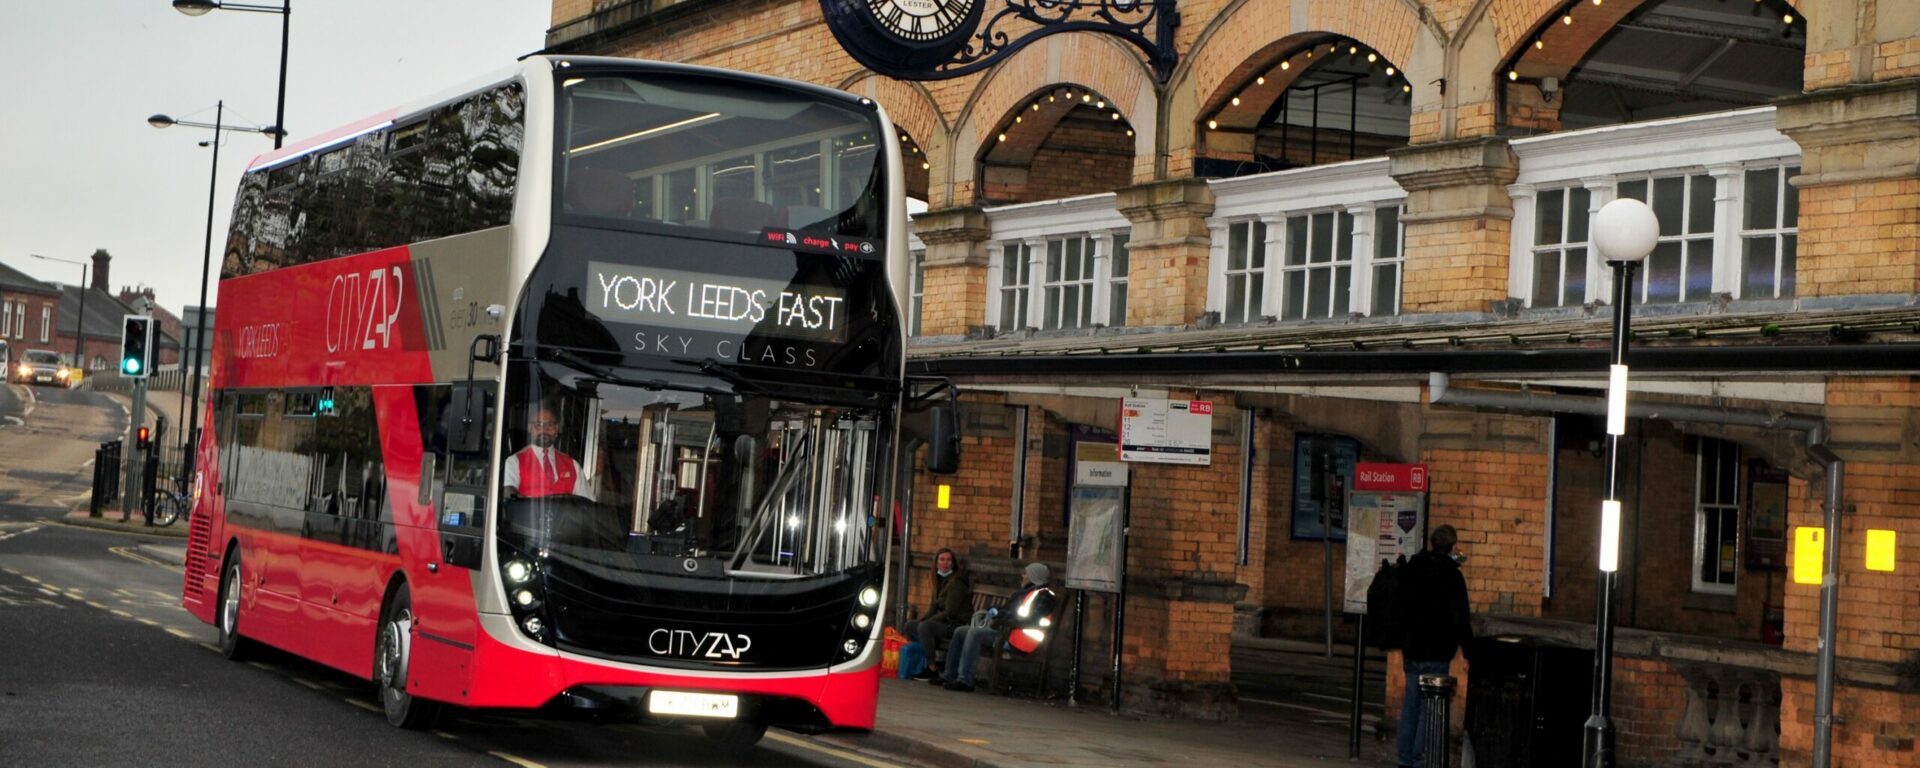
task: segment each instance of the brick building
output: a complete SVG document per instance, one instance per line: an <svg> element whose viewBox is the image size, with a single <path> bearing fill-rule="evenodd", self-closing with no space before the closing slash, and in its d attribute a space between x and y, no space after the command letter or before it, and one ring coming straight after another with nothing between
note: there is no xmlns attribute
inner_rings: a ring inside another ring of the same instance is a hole
<svg viewBox="0 0 1920 768"><path fill-rule="evenodd" d="M141 293L124 288L117 294L109 289L111 255L104 250L98 250L90 257L92 264L88 286L63 286L58 329L61 350L74 350L77 336L84 327L84 360L80 364L88 371L113 370L119 358L123 318L129 314L152 313L161 319L161 325L155 329L156 365L173 365L179 361L179 321L154 303L150 288Z"/></svg>
<svg viewBox="0 0 1920 768"><path fill-rule="evenodd" d="M1183 0L1174 39L1180 62L1162 83L1136 48L1086 32L1046 36L978 75L919 83L885 78L841 53L812 0L554 1L551 50L691 62L788 76L872 97L887 107L919 166L908 186L930 209L915 218L913 369L952 376L967 392L965 462L948 510L933 509L933 477L915 480L912 596L923 595L926 554L949 544L992 573L1010 573L1017 559L1066 560L1080 446L1112 441L1123 396L1213 402L1208 465L1132 464L1122 699L1132 711L1229 718L1237 708L1227 648L1235 635L1320 636L1329 588L1312 471L1364 461L1424 463L1431 474L1427 523L1457 525L1473 559L1465 571L1482 631L1592 647L1604 433L1599 423L1614 276L1591 245L1591 215L1615 197L1643 199L1662 219L1661 241L1635 281L1634 419L1625 442L1615 710L1624 765L1693 765L1735 753L1762 764L1806 765L1813 747L1820 590L1788 579L1794 527L1818 526L1831 481L1841 496L1833 752L1837 766L1920 766L1920 605L1913 600L1920 519L1920 111L1920 4L1848 0ZM1084 651L1105 659L1113 597L1085 592ZM1863 555L1868 529L1897 534L1896 572L1869 571ZM1099 697L1114 681L1090 672L1078 684Z"/></svg>
<svg viewBox="0 0 1920 768"><path fill-rule="evenodd" d="M60 290L57 286L39 281L5 264L0 264L0 340L8 343L17 361L19 353L29 349L55 349L53 332L59 307Z"/></svg>

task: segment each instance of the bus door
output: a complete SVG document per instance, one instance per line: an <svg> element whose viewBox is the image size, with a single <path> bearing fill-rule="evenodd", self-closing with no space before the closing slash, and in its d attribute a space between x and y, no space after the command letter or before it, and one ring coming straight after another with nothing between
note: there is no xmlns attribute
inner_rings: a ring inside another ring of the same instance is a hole
<svg viewBox="0 0 1920 768"><path fill-rule="evenodd" d="M408 502L425 509L425 516L409 516L407 522L424 522L424 529L402 532L424 546L415 547L408 571L413 606L420 632L436 642L415 643L411 649L418 695L456 703L466 696L472 650L478 638L478 605L474 591L485 581L478 576L483 551L485 516L490 495L489 476L496 406L492 382L481 381L414 387L422 445L418 495Z"/></svg>

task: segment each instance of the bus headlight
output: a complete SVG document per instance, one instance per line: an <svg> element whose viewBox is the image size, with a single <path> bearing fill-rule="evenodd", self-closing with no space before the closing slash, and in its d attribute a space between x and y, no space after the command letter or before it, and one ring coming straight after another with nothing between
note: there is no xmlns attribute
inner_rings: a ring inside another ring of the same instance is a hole
<svg viewBox="0 0 1920 768"><path fill-rule="evenodd" d="M871 625L871 619L865 614L856 614L853 622L857 629L865 629Z"/></svg>
<svg viewBox="0 0 1920 768"><path fill-rule="evenodd" d="M531 564L523 560L516 559L507 563L505 567L505 575L509 582L515 584L525 583L531 576L533 571Z"/></svg>
<svg viewBox="0 0 1920 768"><path fill-rule="evenodd" d="M860 645L857 640L848 639L843 645L843 651L849 656L857 655L860 649Z"/></svg>
<svg viewBox="0 0 1920 768"><path fill-rule="evenodd" d="M544 629L544 625L541 619L537 616L527 616L521 623L522 628L530 635L539 637Z"/></svg>
<svg viewBox="0 0 1920 768"><path fill-rule="evenodd" d="M878 605L880 597L879 591L871 585L862 589L859 595L859 600L862 605L871 608Z"/></svg>
<svg viewBox="0 0 1920 768"><path fill-rule="evenodd" d="M532 591L528 589L518 589L513 596L514 602L519 606L525 608L531 608L535 601L535 597Z"/></svg>

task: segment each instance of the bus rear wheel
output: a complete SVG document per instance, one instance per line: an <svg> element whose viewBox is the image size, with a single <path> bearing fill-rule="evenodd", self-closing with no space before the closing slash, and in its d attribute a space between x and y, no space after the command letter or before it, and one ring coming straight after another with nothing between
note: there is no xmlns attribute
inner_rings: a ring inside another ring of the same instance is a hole
<svg viewBox="0 0 1920 768"><path fill-rule="evenodd" d="M702 724L702 729L707 737L729 748L745 749L753 747L764 737L768 727L765 723L748 720L737 720L731 722Z"/></svg>
<svg viewBox="0 0 1920 768"><path fill-rule="evenodd" d="M438 714L439 704L412 696L406 690L410 660L411 631L413 622L408 587L401 585L383 611L376 641L374 681L378 687L383 711L388 722L394 726L410 730L423 730L431 727Z"/></svg>
<svg viewBox="0 0 1920 768"><path fill-rule="evenodd" d="M238 632L242 585L241 557L237 551L233 551L222 574L220 589L220 601L216 618L218 645L223 656L229 660L242 661L248 657L250 649L249 644Z"/></svg>

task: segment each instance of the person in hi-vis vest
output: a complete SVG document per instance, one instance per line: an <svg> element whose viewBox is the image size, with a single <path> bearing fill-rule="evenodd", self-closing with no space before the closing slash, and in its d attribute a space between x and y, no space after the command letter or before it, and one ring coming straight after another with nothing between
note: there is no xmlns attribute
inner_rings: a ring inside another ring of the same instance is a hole
<svg viewBox="0 0 1920 768"><path fill-rule="evenodd" d="M593 499L591 481L581 473L579 465L574 459L555 447L560 428L558 410L552 403L542 402L534 411L528 423L529 444L505 461L503 485L519 497L528 498L569 495Z"/></svg>

